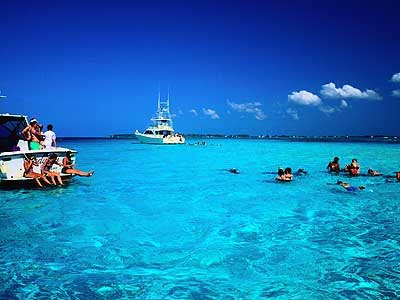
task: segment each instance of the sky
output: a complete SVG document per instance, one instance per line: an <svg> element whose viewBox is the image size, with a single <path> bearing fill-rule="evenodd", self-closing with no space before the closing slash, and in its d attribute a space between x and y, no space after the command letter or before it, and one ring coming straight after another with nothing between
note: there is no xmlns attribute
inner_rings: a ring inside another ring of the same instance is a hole
<svg viewBox="0 0 400 300"><path fill-rule="evenodd" d="M0 4L0 91L8 98L0 98L0 112L26 115L37 119L45 125L52 123L58 136L101 136L145 130L156 110L158 89L165 100L169 88L175 131L186 133L204 133L273 135L399 135L400 87L400 1L226 1L14 1L2 0Z"/></svg>

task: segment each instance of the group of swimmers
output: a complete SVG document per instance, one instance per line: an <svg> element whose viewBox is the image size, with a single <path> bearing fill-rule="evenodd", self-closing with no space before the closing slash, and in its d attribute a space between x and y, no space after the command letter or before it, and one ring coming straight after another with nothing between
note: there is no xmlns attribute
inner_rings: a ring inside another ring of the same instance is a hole
<svg viewBox="0 0 400 300"><path fill-rule="evenodd" d="M72 160L74 155L72 152L68 151L66 155L62 161L62 163L58 162L58 158L57 154L53 153L48 156L44 161L41 166L40 173L34 171L34 166L38 167L39 163L34 155L29 153L25 155L24 164L24 177L28 178L32 178L36 181L37 185L41 188L43 187L43 183L49 185L64 185L60 174L62 173L70 175L76 175L84 177L89 177L93 175L95 171L85 172L81 171L75 168ZM62 167L61 173L54 171L52 169L54 165L58 165Z"/></svg>
<svg viewBox="0 0 400 300"><path fill-rule="evenodd" d="M28 126L22 130L22 134L28 142L29 150L38 150L51 148L56 146L56 136L53 130L53 125L49 124L47 127L47 131L43 133L43 125L39 124L35 118L31 118Z"/></svg>
<svg viewBox="0 0 400 300"><path fill-rule="evenodd" d="M361 174L361 169L357 159L352 159L351 163L346 165L343 169L340 168L339 161L339 157L334 157L333 161L329 162L327 166L328 171L334 173L338 173L342 172L347 173L350 177L361 176L382 176L386 178L395 178L400 183L400 171L394 172L396 176L390 175L383 175L378 171L369 168L366 174ZM307 175L308 172L303 169L299 169L295 174L292 174L292 169L289 167L284 168L279 167L278 169L276 179L277 181L284 182L288 182L293 181L293 175L301 176L302 175ZM357 186L359 187L351 186L349 183L338 180L336 184L351 192L358 190L364 190L366 186ZM228 169L229 172L235 174L240 174L239 170L235 168L230 168L232 169ZM276 173L272 172L266 172L272 174L276 174Z"/></svg>
<svg viewBox="0 0 400 300"><path fill-rule="evenodd" d="M395 176L391 175L382 175L379 171L371 169L371 168L368 169L366 174L361 174L361 168L356 158L352 159L351 163L346 165L343 169L341 169L339 163L339 159L338 157L334 157L333 161L329 162L330 163L326 166L329 172L338 173L343 172L348 174L348 175L353 177L358 176L382 176L386 178L396 178L399 182L400 180L400 171L394 172L396 174Z"/></svg>

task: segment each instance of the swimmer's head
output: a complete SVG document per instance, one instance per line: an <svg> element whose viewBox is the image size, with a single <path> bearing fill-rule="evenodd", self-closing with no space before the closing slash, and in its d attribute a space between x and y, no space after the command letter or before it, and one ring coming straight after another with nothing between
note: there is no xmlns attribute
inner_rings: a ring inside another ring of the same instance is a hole
<svg viewBox="0 0 400 300"><path fill-rule="evenodd" d="M291 174L292 173L292 169L289 167L287 167L284 172L286 174Z"/></svg>
<svg viewBox="0 0 400 300"><path fill-rule="evenodd" d="M339 158L338 157L334 157L333 162L337 163L339 160Z"/></svg>

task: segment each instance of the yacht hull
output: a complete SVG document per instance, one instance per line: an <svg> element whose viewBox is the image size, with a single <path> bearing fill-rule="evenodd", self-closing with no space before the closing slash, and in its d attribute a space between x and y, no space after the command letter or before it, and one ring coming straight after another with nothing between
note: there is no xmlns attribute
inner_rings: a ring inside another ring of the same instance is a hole
<svg viewBox="0 0 400 300"><path fill-rule="evenodd" d="M141 143L146 144L184 144L186 139L182 136L169 136L165 137L158 135L154 135L138 133L135 133L136 136Z"/></svg>

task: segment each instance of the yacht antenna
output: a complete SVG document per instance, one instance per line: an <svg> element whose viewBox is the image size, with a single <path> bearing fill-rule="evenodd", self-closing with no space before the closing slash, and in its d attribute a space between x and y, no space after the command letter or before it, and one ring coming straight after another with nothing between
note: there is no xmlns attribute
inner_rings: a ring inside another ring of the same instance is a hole
<svg viewBox="0 0 400 300"><path fill-rule="evenodd" d="M158 112L160 112L160 88L159 86L158 99Z"/></svg>
<svg viewBox="0 0 400 300"><path fill-rule="evenodd" d="M169 108L170 93L169 90L169 85L168 87L168 91L167 104Z"/></svg>

